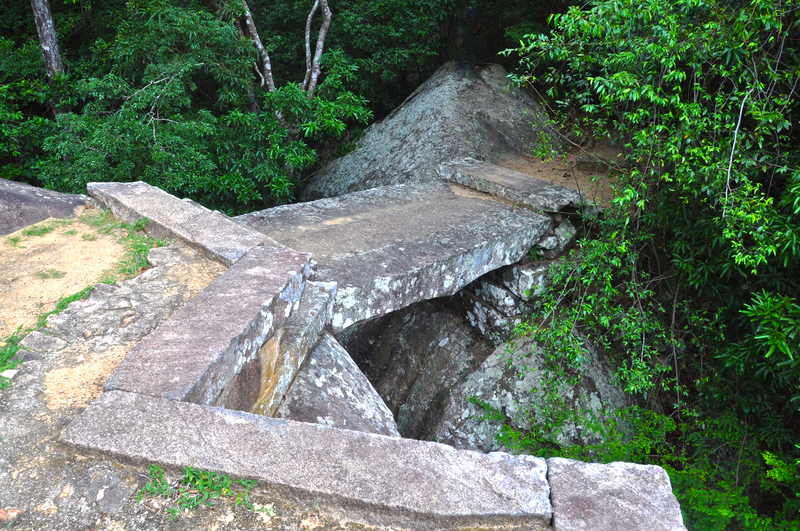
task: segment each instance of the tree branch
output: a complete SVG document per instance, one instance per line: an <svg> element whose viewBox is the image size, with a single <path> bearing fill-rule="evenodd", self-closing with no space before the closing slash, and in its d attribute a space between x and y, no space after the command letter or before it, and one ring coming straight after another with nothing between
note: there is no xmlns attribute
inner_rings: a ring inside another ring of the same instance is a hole
<svg viewBox="0 0 800 531"><path fill-rule="evenodd" d="M319 0L316 0L307 18L305 34L306 67L306 73L302 88L305 90L308 88L311 76L312 66L312 59L310 46L311 26L312 20L319 6Z"/></svg>
<svg viewBox="0 0 800 531"><path fill-rule="evenodd" d="M320 61L323 52L325 39L331 22L332 14L328 4L328 0L317 0L322 7L323 21L318 36L315 54L311 65L310 78L308 85L306 88L310 99L317 86L319 76L321 72Z"/></svg>

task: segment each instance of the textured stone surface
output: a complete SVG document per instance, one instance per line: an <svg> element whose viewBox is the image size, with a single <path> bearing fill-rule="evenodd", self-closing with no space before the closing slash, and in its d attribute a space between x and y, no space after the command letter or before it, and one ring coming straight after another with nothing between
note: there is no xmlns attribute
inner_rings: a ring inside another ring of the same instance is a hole
<svg viewBox="0 0 800 531"><path fill-rule="evenodd" d="M391 184L438 181L437 168L440 163L468 157L484 160L494 160L504 153L528 153L530 147L540 140L539 134L549 127L546 116L525 92L508 85L505 69L498 65L481 67L476 77L461 77L451 64L446 64L407 98L403 104L385 119L370 126L356 149L325 167L315 175L303 193L304 200L335 196Z"/></svg>
<svg viewBox="0 0 800 531"><path fill-rule="evenodd" d="M553 401L541 399L554 385L566 408L576 411L587 410L600 418L607 409L628 406L629 402L622 390L612 384L613 372L596 351L592 350L579 383L554 382L547 380L542 357L527 341L517 341L510 349L505 345L500 346L479 368L468 376L463 384L453 389L444 406L440 421L433 432L438 441L450 444L457 448L490 451L501 449L494 437L503 423L499 421L486 421L481 418L487 413L468 400L473 395L503 413L511 426L520 429L528 429L539 419L543 420L552 413ZM567 421L561 431L549 434L549 439L557 445L595 444L600 441L596 433L585 431L582 422Z"/></svg>
<svg viewBox="0 0 800 531"><path fill-rule="evenodd" d="M326 331L308 357L274 417L325 425L334 428L353 430L396 437L400 436L392 413L344 348Z"/></svg>
<svg viewBox="0 0 800 531"><path fill-rule="evenodd" d="M399 432L405 437L430 440L432 428L437 426L444 402L453 387L464 379L467 374L479 366L492 350L472 329L456 311L439 300L416 303L402 310L357 324L341 332L337 337L373 384L396 418Z"/></svg>
<svg viewBox="0 0 800 531"><path fill-rule="evenodd" d="M578 191L495 165L469 158L443 164L439 168L439 173L444 179L461 184L475 190L488 193L520 205L525 205L535 210L554 212L567 208L580 209L586 202L585 197Z"/></svg>
<svg viewBox="0 0 800 531"><path fill-rule="evenodd" d="M604 531L685 531L679 505L672 491L668 475L661 467L617 462L607 464L587 463L561 458L552 458L547 461L554 515L553 522L553 531L577 531L581 530Z"/></svg>
<svg viewBox="0 0 800 531"><path fill-rule="evenodd" d="M0 236L9 234L27 226L51 218L70 218L75 216L79 208L85 205L89 199L86 195L65 194L32 186L22 183L0 178Z"/></svg>
<svg viewBox="0 0 800 531"><path fill-rule="evenodd" d="M522 322L523 315L509 316L498 310L488 302L474 293L469 289L463 289L451 298L455 304L460 307L466 319L472 327L487 339L497 344L506 340L516 326Z"/></svg>
<svg viewBox="0 0 800 531"><path fill-rule="evenodd" d="M143 464L157 463L172 469L189 466L258 480L260 486L339 508L344 513L371 523L390 523L394 526L412 529L433 529L506 525L526 525L528 529L544 531L549 526L551 515L544 459L495 453L487 455L457 450L445 445L323 427L138 394L115 391L105 393L62 432L60 440L84 451L100 452L125 462Z"/></svg>
<svg viewBox="0 0 800 531"><path fill-rule="evenodd" d="M262 345L297 307L306 280L310 258L308 254L263 247L257 247L233 265L187 305L182 308L154 332L138 343L106 382L106 390L116 389L208 404L216 404L223 389L244 370L255 375L252 394L237 398L236 403L225 400L217 405L239 408L251 407L258 395L257 386L260 373L257 354ZM249 405L240 402L251 400Z"/></svg>
<svg viewBox="0 0 800 531"><path fill-rule="evenodd" d="M543 261L525 262L508 266L501 269L499 273L501 279L504 286L510 290L511 292L525 301L529 301L541 296L549 286L549 274L548 272L555 262L548 260Z"/></svg>
<svg viewBox="0 0 800 531"><path fill-rule="evenodd" d="M573 225L566 219L562 219L558 225L553 230L546 233L538 243L537 241L538 252L546 259L552 260L560 256L572 246L577 231Z"/></svg>
<svg viewBox="0 0 800 531"><path fill-rule="evenodd" d="M526 308L522 301L507 289L495 283L491 280L485 277L481 277L466 288L478 297L486 302L495 309L507 317L515 317L525 312Z"/></svg>
<svg viewBox="0 0 800 531"><path fill-rule="evenodd" d="M525 209L513 211L508 205L446 183L389 186L335 198L279 207L240 216L238 220L289 247L312 253L318 263L314 280L339 282L332 326L337 331L365 319L400 309L414 302L452 294L481 275L505 265L518 261L551 226L551 219Z"/></svg>
<svg viewBox="0 0 800 531"><path fill-rule="evenodd" d="M223 214L211 211L194 202L181 200L157 188L142 182L132 183L88 183L87 188L90 195L108 207L117 218L132 224L145 216L148 220L147 231L157 236L179 239L199 249L212 258L226 265L230 265L239 259L255 246L264 245L274 247L281 247L262 235L238 224Z"/></svg>
<svg viewBox="0 0 800 531"><path fill-rule="evenodd" d="M318 342L325 328L332 318L333 305L336 289L336 283L308 282L300 300L300 304L298 308L263 346L259 352L261 368L259 398L250 411L254 413L272 416L283 401L289 388L308 355Z"/></svg>

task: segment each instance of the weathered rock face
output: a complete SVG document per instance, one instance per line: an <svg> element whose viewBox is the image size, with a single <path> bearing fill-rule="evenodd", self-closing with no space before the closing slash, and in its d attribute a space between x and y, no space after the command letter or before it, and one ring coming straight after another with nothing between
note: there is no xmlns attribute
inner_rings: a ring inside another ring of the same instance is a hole
<svg viewBox="0 0 800 531"><path fill-rule="evenodd" d="M443 404L451 389L459 383L489 355L491 348L475 334L458 313L440 301L424 301L394 313L357 324L338 334L338 338L368 377L397 419L398 429L404 437L426 439L432 427L438 424Z"/></svg>
<svg viewBox="0 0 800 531"><path fill-rule="evenodd" d="M274 416L282 418L303 422L322 424L331 427L399 437L394 418L377 392L352 359L332 335L326 332L312 351L298 374L285 399Z"/></svg>
<svg viewBox="0 0 800 531"><path fill-rule="evenodd" d="M669 477L662 467L618 462L606 464L588 463L561 458L552 458L547 461L553 511L553 531L577 531L581 530L604 531L628 530L633 531L685 531L679 505L672 491Z"/></svg>
<svg viewBox="0 0 800 531"><path fill-rule="evenodd" d="M515 88L509 88L505 70L499 64L480 68L477 77L460 76L449 63L441 68L388 117L368 128L366 135L354 151L323 168L310 182L303 193L304 200L335 196L385 185L412 182L427 182L440 180L436 173L439 163L469 157L490 162L504 152L523 153L537 141L547 122L544 115L527 94Z"/></svg>
<svg viewBox="0 0 800 531"><path fill-rule="evenodd" d="M89 198L83 195L65 194L35 187L25 184L0 178L0 235L6 235L25 227L52 217L57 218L67 218L74 217L78 208L85 205Z"/></svg>
<svg viewBox="0 0 800 531"><path fill-rule="evenodd" d="M500 347L474 372L469 375L464 383L453 390L446 403L438 425L434 427L432 435L439 441L464 449L476 449L487 452L501 448L494 439L499 427L498 421L489 422L481 419L487 414L478 406L469 402L470 397L475 397L503 413L514 427L528 430L533 424L526 412L530 411L534 420L542 420L549 414L548 405L541 400L548 384L541 355L526 341L516 341L511 348L505 345ZM559 385L557 392L572 411L587 411L600 416L606 407L617 408L630 405L622 390L612 384L613 373L605 360L595 350L590 350L590 359L578 385ZM559 433L552 434L552 440L562 445L598 443L594 435L584 432L582 423L568 421Z"/></svg>

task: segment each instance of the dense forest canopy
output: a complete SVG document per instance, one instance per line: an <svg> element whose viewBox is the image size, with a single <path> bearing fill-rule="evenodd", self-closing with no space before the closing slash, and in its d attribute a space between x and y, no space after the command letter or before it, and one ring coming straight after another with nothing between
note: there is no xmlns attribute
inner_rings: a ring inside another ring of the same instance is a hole
<svg viewBox="0 0 800 531"><path fill-rule="evenodd" d="M369 121L385 116L446 60L502 62L520 85L531 88L576 148L591 139L607 139L625 155L610 171L618 186L616 204L586 224L575 255L555 272L555 286L520 333L532 334L550 361L553 380L573 378L582 370L589 342L612 355L618 379L638 405L606 415L593 426L605 441L595 446L563 448L552 439L552 425L521 432L508 423L499 435L509 448L541 455L564 455L600 461L621 460L660 464L668 470L690 529L800 529L800 180L797 121L800 47L796 1L594 0L580 6L561 1L365 0L53 0L50 6L61 62L43 53L39 43L48 37L33 9L44 1L4 0L0 31L0 176L68 192L84 192L87 181L147 181L175 194L234 214L292 201L309 172L351 148ZM554 427L573 414L548 397ZM539 155L559 156L542 144Z"/></svg>

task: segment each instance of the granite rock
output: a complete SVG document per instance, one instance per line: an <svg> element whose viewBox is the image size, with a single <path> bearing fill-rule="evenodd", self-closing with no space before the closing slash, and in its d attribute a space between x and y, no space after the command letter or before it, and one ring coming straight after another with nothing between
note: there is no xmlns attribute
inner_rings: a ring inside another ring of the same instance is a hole
<svg viewBox="0 0 800 531"><path fill-rule="evenodd" d="M669 477L664 469L658 466L616 462L607 464L589 463L560 458L552 458L547 461L554 516L553 521L553 531L615 531L623 529L627 531L685 531L679 504L672 490Z"/></svg>
<svg viewBox="0 0 800 531"><path fill-rule="evenodd" d="M391 184L431 182L439 180L437 169L439 163L469 157L492 161L502 153L527 153L531 146L540 140L539 135L551 129L547 117L524 91L509 85L506 71L499 65L482 66L475 78L459 76L452 64L445 64L387 117L369 127L356 149L317 172L303 192L303 200L330 197Z"/></svg>
<svg viewBox="0 0 800 531"><path fill-rule="evenodd" d="M81 207L85 206L90 198L84 195L66 194L40 188L18 182L0 178L0 236L12 233L25 227L45 220L49 218L71 218L77 215Z"/></svg>
<svg viewBox="0 0 800 531"><path fill-rule="evenodd" d="M275 417L326 425L331 427L399 437L396 424L391 412L371 384L346 351L333 336L326 332L306 360L276 413Z"/></svg>
<svg viewBox="0 0 800 531"><path fill-rule="evenodd" d="M530 429L533 424L546 418L551 412L552 400L542 400L545 393L554 386L565 407L573 411L585 411L600 418L609 411L630 405L630 401L621 389L613 384L613 372L608 364L596 350L592 349L583 374L577 382L549 380L541 354L531 343L524 340L517 340L512 344L499 346L477 370L469 375L464 383L453 390L443 408L439 423L434 430L436 440L450 444L457 448L491 451L502 449L494 437L500 426L499 421L484 421L486 411L468 400L474 396L502 413L509 424L518 429ZM595 444L601 441L598 434L585 428L581 418L576 421L569 421L558 431L548 434L549 440L558 445Z"/></svg>

